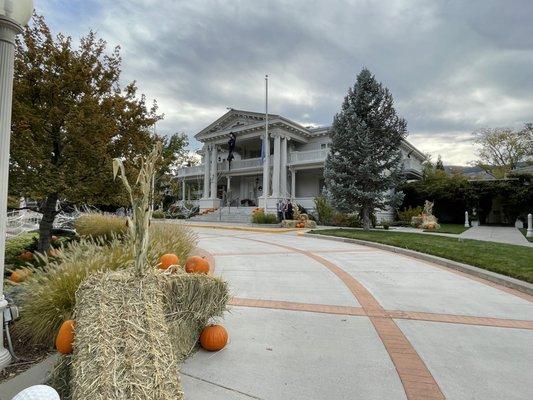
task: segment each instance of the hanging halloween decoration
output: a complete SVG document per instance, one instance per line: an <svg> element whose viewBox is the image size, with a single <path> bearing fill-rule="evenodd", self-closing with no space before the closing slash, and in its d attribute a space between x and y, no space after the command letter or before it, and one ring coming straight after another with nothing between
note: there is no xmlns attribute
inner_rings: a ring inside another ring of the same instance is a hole
<svg viewBox="0 0 533 400"><path fill-rule="evenodd" d="M236 142L236 137L235 133L232 132L228 135L230 135L230 137L228 141L228 147L229 151L228 158L227 156L229 171L231 168L231 163L234 158L233 151L234 153Z"/></svg>

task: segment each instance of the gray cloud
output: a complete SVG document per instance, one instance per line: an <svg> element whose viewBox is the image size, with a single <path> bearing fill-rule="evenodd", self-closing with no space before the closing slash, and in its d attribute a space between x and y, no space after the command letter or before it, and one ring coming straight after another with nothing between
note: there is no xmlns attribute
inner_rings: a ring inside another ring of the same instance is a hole
<svg viewBox="0 0 533 400"><path fill-rule="evenodd" d="M122 48L124 81L137 80L142 92L157 100L166 117L157 128L162 132L184 131L191 136L223 113L227 106L260 111L264 108L264 73L271 75L270 110L306 124L329 124L360 69L365 65L393 92L399 114L407 118L411 141L423 151L442 155L445 162L464 163L474 158L469 133L481 126L518 126L533 119L533 23L533 3L529 0L503 1L436 1L432 0L376 1L205 1L106 0L78 1L44 0L37 4L55 29L78 37L93 28L112 45L119 44Z"/></svg>

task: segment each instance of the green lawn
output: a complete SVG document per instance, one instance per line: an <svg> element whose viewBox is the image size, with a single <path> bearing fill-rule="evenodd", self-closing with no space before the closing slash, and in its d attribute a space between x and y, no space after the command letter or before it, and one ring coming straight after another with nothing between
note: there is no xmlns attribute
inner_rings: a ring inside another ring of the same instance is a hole
<svg viewBox="0 0 533 400"><path fill-rule="evenodd" d="M405 233L385 231L369 231L337 229L314 230L310 233L344 237L371 241L413 250L468 264L533 283L533 248L522 246L455 238L442 236L413 233Z"/></svg>
<svg viewBox="0 0 533 400"><path fill-rule="evenodd" d="M533 237L531 237L527 238L526 236L527 232L527 228L521 228L519 229L524 236L529 242L533 242Z"/></svg>
<svg viewBox="0 0 533 400"><path fill-rule="evenodd" d="M458 224L440 224L440 228L436 230L424 230L424 232L437 233L459 234L469 229L468 227L464 227L464 225Z"/></svg>

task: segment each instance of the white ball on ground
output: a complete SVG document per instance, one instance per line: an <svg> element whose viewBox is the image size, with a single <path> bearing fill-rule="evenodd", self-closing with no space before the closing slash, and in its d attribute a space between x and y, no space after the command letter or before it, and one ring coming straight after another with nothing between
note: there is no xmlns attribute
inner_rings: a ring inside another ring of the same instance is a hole
<svg viewBox="0 0 533 400"><path fill-rule="evenodd" d="M17 394L12 400L60 400L58 393L52 387L44 385L36 385L27 388Z"/></svg>

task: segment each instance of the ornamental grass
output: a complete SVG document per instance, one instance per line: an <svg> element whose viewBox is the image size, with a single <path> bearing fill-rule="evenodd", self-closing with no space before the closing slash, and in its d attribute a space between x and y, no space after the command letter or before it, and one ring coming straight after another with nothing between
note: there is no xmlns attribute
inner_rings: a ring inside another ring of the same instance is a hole
<svg viewBox="0 0 533 400"><path fill-rule="evenodd" d="M95 212L83 213L75 220L74 225L77 233L82 237L87 237L97 239L111 240L115 237L126 234L128 230L127 222L126 218L120 217L114 215Z"/></svg>
<svg viewBox="0 0 533 400"><path fill-rule="evenodd" d="M75 304L75 293L82 281L91 275L100 271L112 271L132 266L134 257L133 248L131 241L115 237L109 241L102 239L82 239L78 242L70 243L64 250L58 258L48 258L44 260L44 265L38 268L27 282L20 285L22 292L19 297L22 308L21 317L14 327L14 332L34 344L53 343L54 338L62 322L72 317ZM174 224L159 225L151 226L147 258L150 265L155 265L161 254L170 253L177 254L181 260L185 260L196 245L196 235L186 226Z"/></svg>

